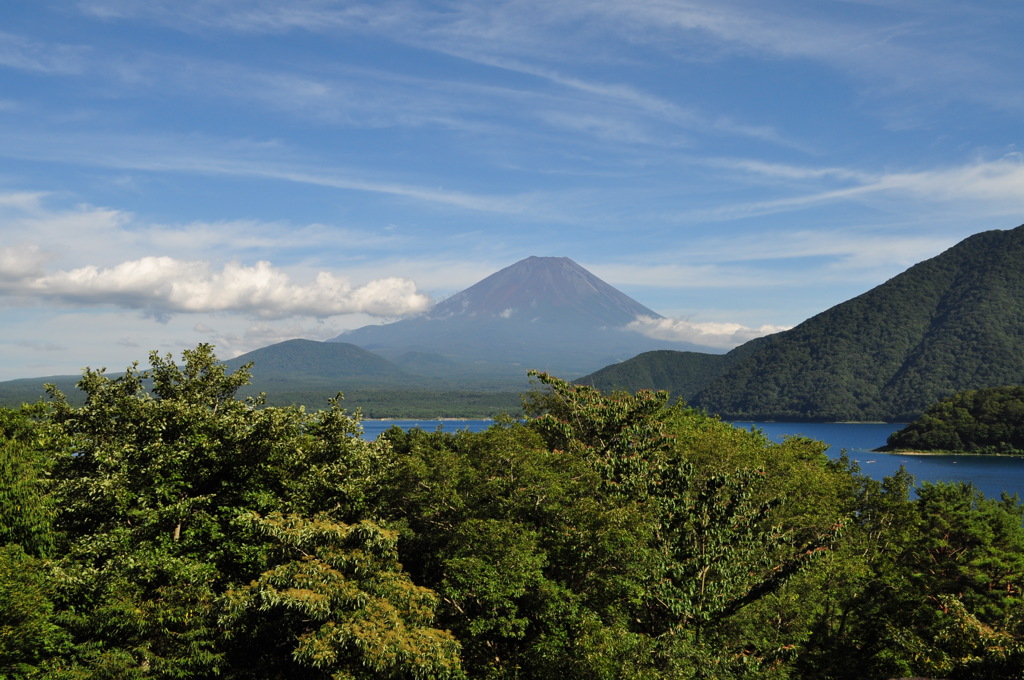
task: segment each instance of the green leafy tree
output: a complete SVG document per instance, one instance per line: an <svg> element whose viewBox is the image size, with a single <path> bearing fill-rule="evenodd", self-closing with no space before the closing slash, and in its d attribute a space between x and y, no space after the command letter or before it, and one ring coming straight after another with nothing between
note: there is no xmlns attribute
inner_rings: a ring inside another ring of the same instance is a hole
<svg viewBox="0 0 1024 680"><path fill-rule="evenodd" d="M654 509L665 567L676 571L671 580L688 584L695 619L707 620L733 613L746 604L779 587L807 556L825 547L819 540L806 545L794 544L786 528L775 523L776 510L787 501L779 479L770 491L766 471L758 466L774 453L765 438L747 435L746 447L760 452L758 457L745 453L717 472L694 471L693 430L710 422L720 430L739 431L677 404L669 406L667 392L614 393L607 397L591 387L570 384L547 375L533 374L551 391L534 397L527 410L537 415L532 424L555 446L575 447L588 460L593 461L611 491L650 505ZM824 460L822 448L814 452L819 466ZM694 565L685 577L679 569L687 563ZM719 594L711 595L713 581ZM763 559L767 562L759 567L754 562ZM727 573L735 565L735 574Z"/></svg>
<svg viewBox="0 0 1024 680"><path fill-rule="evenodd" d="M59 666L59 656L67 652L68 637L54 619L54 587L49 570L43 560L28 554L17 544L0 545L0 679L44 677L44 673Z"/></svg>
<svg viewBox="0 0 1024 680"><path fill-rule="evenodd" d="M505 423L483 433L444 434L390 429L383 438L395 452L393 518L404 526L399 553L417 581L437 591L442 600L440 622L462 641L467 672L478 677L640 677L744 675L744 643L722 633L739 612L780 589L824 550L823 537L832 541L836 530L801 536L780 522L785 496L762 471L743 467L698 475L685 455L688 428L704 420L680 416L688 409L669 404L666 393L605 394L537 373L543 389L529 396L525 406L532 417L523 425ZM752 449L766 444L753 433L745 433Z"/></svg>
<svg viewBox="0 0 1024 680"><path fill-rule="evenodd" d="M917 489L917 498L909 498L910 477L902 473L881 483L866 482L854 527L840 565L848 570L826 592L829 608L817 621L815 634L800 665L806 677L853 678L886 678L917 675L933 677L1006 679L1019 677L1024 668L1021 619L1022 601L1024 509L1015 498L986 499L969 484L924 484Z"/></svg>
<svg viewBox="0 0 1024 680"><path fill-rule="evenodd" d="M267 530L269 519L255 526L245 518L286 516L298 526L303 520L359 524L371 498L381 449L358 438L359 424L335 403L313 416L298 408L262 408L259 399L237 400L233 394L248 381L247 368L228 374L207 344L183 353L184 366L152 353L149 372L133 368L113 380L100 371L87 371L79 385L86 394L85 405L76 408L53 389L51 442L56 456L54 496L59 512L55 524L62 541L57 577L61 620L75 638L74 666L95 677L137 678L268 677L250 663L254 646L242 636L225 635L222 625L226 603L238 608L239 594L253 583L272 585L306 559L301 542L288 544L283 534ZM341 655L326 665L302 650L314 627L263 627L275 638L276 667L290 669L279 677L338 677L376 667L372 656ZM380 601L394 596L393 607L399 614L412 607L407 634L419 640L434 634L448 671L457 672L458 660L450 640L429 628L422 602L397 588L376 592L376 599L355 598L337 616L365 610L366 621L376 621ZM364 531L344 540L340 532L326 533L318 541L322 570L334 569L381 542ZM384 556L361 564L363 581L371 582L380 568L395 582L402 568ZM388 668L394 676L423 674L413 661L403 656ZM260 613L272 618L278 614L261 600L247 611L246 625L259 627L252 617ZM322 624L334 621L335 597Z"/></svg>
<svg viewBox="0 0 1024 680"><path fill-rule="evenodd" d="M67 636L55 620L53 599L55 591L49 559L53 548L53 507L47 492L49 461L41 446L42 430L38 423L43 411L38 405L16 411L0 408L0 678L23 678L40 676L59 654L66 651Z"/></svg>
<svg viewBox="0 0 1024 680"><path fill-rule="evenodd" d="M243 638L247 652L244 665L261 678L291 678L314 669L328 678L447 678L460 676L459 645L450 633L431 628L437 599L431 591L414 585L397 561L396 534L368 521L347 525L325 519L306 519L301 516L274 514L264 518L254 514L239 519L253 530L271 540L279 548L273 566L248 585L229 591L221 619L233 639ZM230 673L238 674L240 659Z"/></svg>
<svg viewBox="0 0 1024 680"><path fill-rule="evenodd" d="M396 463L388 496L393 520L401 524L400 556L417 582L429 587L440 596L439 624L451 630L462 644L465 669L471 677L617 677L608 669L617 668L636 651L629 630L618 626L626 614L625 603L640 597L642 579L649 553L643 549L647 524L637 508L603 504L593 494L601 478L572 453L548 450L534 431L520 424L500 424L483 433L453 433L389 430L381 437L391 447Z"/></svg>
<svg viewBox="0 0 1024 680"><path fill-rule="evenodd" d="M18 410L0 409L0 544L15 543L23 547L28 553L39 556L46 555L52 547L52 523L54 512L48 493L47 480L51 461L42 447L43 432L38 422L44 411L39 405Z"/></svg>

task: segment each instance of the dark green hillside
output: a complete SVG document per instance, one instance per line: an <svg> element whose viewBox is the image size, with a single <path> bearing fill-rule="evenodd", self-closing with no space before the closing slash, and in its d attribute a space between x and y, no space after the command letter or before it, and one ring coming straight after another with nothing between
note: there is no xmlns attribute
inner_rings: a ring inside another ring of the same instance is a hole
<svg viewBox="0 0 1024 680"><path fill-rule="evenodd" d="M604 391L620 390L635 391L643 389L667 390L675 396L688 400L722 372L727 364L726 355L716 355L694 352L680 352L669 350L656 350L643 353L629 360L608 366L594 373L574 381L578 384L590 385Z"/></svg>
<svg viewBox="0 0 1024 680"><path fill-rule="evenodd" d="M825 311L793 329L749 343L733 351L747 353L697 395L694 402L711 411L735 418L839 420L897 420L914 418L930 404L960 390L1024 382L1024 226L1013 230L984 232L971 237L938 256L917 265L863 295Z"/></svg>
<svg viewBox="0 0 1024 680"><path fill-rule="evenodd" d="M519 390L508 384L485 386L418 375L385 359L374 353L349 343L312 341L298 339L280 343L256 350L226 362L227 367L235 370L252 361L252 384L241 389L240 394L250 396L264 392L268 404L279 406L302 404L314 409L326 407L328 400L342 392L347 403L360 405L366 418L426 418L459 417L486 418L506 413L517 413L520 408ZM420 368L431 365L431 357L410 357L410 367L420 364ZM434 357L434 364L444 364L444 357ZM525 372L520 382L526 383Z"/></svg>
<svg viewBox="0 0 1024 680"><path fill-rule="evenodd" d="M988 454L1024 454L1024 386L1006 386L960 392L929 407L921 417L888 438L884 451L898 450L936 452L958 452Z"/></svg>
<svg viewBox="0 0 1024 680"><path fill-rule="evenodd" d="M291 381L299 377L323 380L334 380L347 379L361 382L386 380L401 381L415 381L414 377L391 362L369 351L348 343L327 343L301 339L294 339L258 349L226 362L232 370L250 361L254 364L252 372L256 382L287 380Z"/></svg>
<svg viewBox="0 0 1024 680"><path fill-rule="evenodd" d="M81 375L61 375L47 377L19 379L0 382L0 407L7 407L16 408L23 404L35 403L46 396L44 384L52 384L69 396L69 400L78 405L84 402L84 398L77 391L75 386L81 379Z"/></svg>

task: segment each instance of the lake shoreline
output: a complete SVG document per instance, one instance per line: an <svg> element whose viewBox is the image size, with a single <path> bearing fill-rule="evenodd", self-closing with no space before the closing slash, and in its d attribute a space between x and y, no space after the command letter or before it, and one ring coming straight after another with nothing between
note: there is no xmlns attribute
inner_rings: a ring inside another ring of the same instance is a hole
<svg viewBox="0 0 1024 680"><path fill-rule="evenodd" d="M872 449L871 452L891 455L922 456L963 456L980 457L1003 458L1020 458L1024 459L1024 455L1013 453L984 453L953 451L922 451L900 450L887 450L880 448L878 449Z"/></svg>

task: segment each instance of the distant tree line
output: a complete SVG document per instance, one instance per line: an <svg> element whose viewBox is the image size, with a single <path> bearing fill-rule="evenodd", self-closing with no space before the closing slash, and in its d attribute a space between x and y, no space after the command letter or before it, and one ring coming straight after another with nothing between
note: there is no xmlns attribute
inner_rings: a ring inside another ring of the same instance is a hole
<svg viewBox="0 0 1024 680"><path fill-rule="evenodd" d="M359 416L332 400L323 411L271 406L235 396L249 378L247 367L229 374L206 344L183 353L183 364L152 353L148 370L131 369L116 378L88 370L79 384L85 404L74 405L56 388L47 402L0 411L0 678L212 679L529 678L541 680L705 678L867 680L911 676L1019 680L1024 669L1024 508L1016 497L988 499L968 484L914 486L905 471L879 482L863 476L849 460L825 457L825 444L799 437L775 444L760 432L739 429L652 391L604 393L542 374L525 402L526 421L503 419L482 433L390 429L372 443L360 437Z"/></svg>

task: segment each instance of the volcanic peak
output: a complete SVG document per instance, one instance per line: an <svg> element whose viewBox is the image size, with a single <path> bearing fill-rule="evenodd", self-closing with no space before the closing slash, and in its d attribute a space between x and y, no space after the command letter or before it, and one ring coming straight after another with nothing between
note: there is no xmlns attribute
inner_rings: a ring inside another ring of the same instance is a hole
<svg viewBox="0 0 1024 680"><path fill-rule="evenodd" d="M463 317L514 319L518 321L614 328L626 326L639 316L661 318L658 314L612 287L567 257L543 257L531 256L499 271L436 305L425 317L432 319Z"/></svg>

